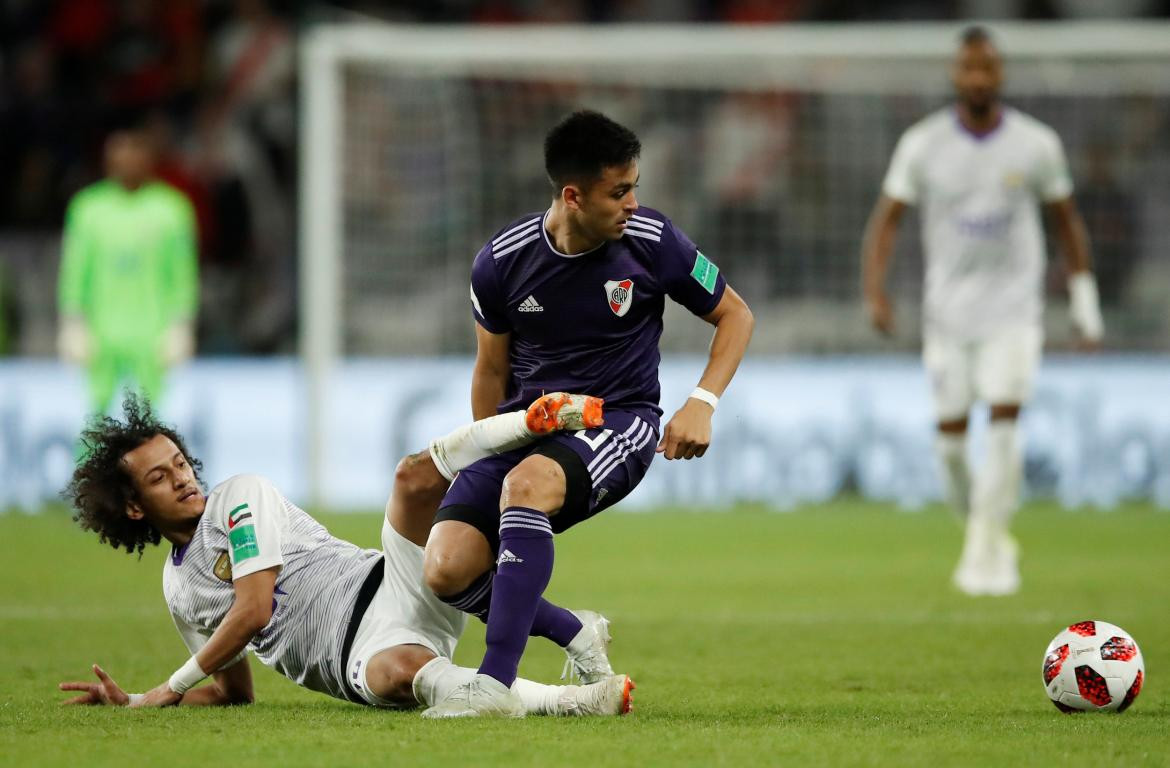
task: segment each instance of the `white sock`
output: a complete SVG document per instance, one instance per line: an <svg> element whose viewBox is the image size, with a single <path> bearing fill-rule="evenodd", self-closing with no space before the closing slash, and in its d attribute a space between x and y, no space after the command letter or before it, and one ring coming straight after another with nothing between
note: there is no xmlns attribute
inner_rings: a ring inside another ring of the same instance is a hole
<svg viewBox="0 0 1170 768"><path fill-rule="evenodd" d="M559 697L567 686L562 686L542 684L522 678L517 678L514 682L512 688L520 697L527 714L556 716L561 713L559 707Z"/></svg>
<svg viewBox="0 0 1170 768"><path fill-rule="evenodd" d="M416 700L426 706L433 706L444 699L456 688L471 681L478 672L473 669L455 666L450 660L443 657L436 657L421 667L415 676L412 687Z"/></svg>
<svg viewBox="0 0 1170 768"><path fill-rule="evenodd" d="M977 510L990 526L1000 532L1006 531L1019 503L1020 489L1022 478L1022 457L1019 445L1017 420L1011 419L999 419L990 422L987 435L986 459L976 478L973 496L973 509Z"/></svg>
<svg viewBox="0 0 1170 768"><path fill-rule="evenodd" d="M423 706L433 706L444 699L455 689L470 682L477 675L477 670L456 666L446 658L436 657L423 666L416 674L412 685L415 697ZM559 697L566 687L541 684L518 677L511 688L520 696L527 713L537 715L556 715L559 711L558 705Z"/></svg>
<svg viewBox="0 0 1170 768"><path fill-rule="evenodd" d="M966 520L971 506L971 480L966 453L966 433L949 433L939 432L936 437L935 448L943 472L945 496L947 501L960 519Z"/></svg>
<svg viewBox="0 0 1170 768"><path fill-rule="evenodd" d="M452 481L458 471L483 458L530 444L536 436L527 429L525 411L516 411L487 418L464 425L443 436L432 441L429 450L436 467L448 481Z"/></svg>

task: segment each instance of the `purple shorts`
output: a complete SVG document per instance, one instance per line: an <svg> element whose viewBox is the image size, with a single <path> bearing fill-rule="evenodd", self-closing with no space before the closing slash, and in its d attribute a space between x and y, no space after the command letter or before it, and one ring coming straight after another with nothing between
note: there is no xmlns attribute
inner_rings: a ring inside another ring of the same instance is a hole
<svg viewBox="0 0 1170 768"><path fill-rule="evenodd" d="M460 471L446 494L435 521L458 520L470 524L482 531L494 550L498 548L499 503L504 477L527 456L535 454L547 456L558 462L565 471L567 488L565 504L550 520L554 533L559 533L618 502L632 491L644 476L654 456L658 438L658 416L652 411L623 411L606 409L604 427L568 433L558 433L523 448L482 459Z"/></svg>

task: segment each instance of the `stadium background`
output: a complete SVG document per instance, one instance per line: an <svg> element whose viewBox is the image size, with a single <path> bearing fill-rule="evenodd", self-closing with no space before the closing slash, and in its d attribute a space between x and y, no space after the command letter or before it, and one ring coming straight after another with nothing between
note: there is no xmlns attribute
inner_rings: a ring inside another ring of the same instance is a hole
<svg viewBox="0 0 1170 768"><path fill-rule="evenodd" d="M945 61L963 18L986 18L1006 36L1009 100L1054 125L1064 140L1092 240L1108 331L1105 355L1073 357L1061 261L1049 260L1046 365L1026 422L1029 493L1057 497L1067 506L1111 506L1128 497L1170 506L1170 419L1159 395L1168 372L1170 280L1170 129L1163 46L1120 58L1103 47L1165 32L1166 4L1135 1L1108 5L1060 1L917 2L461 2L324 4L67 0L54 3L11 2L4 6L0 165L9 177L0 196L0 505L33 510L53 498L70 470L73 437L83 417L80 373L54 362L55 286L64 202L100 174L100 143L114 126L144 120L162 148L161 176L190 196L199 217L202 292L197 361L175 372L163 412L191 433L214 481L243 467L272 475L295 498L346 508L377 507L396 456L467 416L438 404L464 398L473 338L466 297L467 264L481 243L504 220L546 204L538 147L544 128L574 104L601 107L638 129L645 146L641 201L670 215L712 256L749 301L759 321L748 360L719 413L715 448L707 462L659 468L629 506L750 500L782 508L852 492L914 508L937 497L924 379L915 357L922 266L914 221L903 227L892 282L901 327L893 341L872 334L859 307L858 248L863 225L899 131L948 98ZM322 73L310 41L324 29L377 33L385 23L425 25L395 28L400 38L470 34L472 69L437 73L416 62L334 54L335 109L309 109L310 79ZM567 23L598 40L619 35L627 57L647 38L677 52L671 67L627 66L600 41L594 56L576 70L503 61L492 72L474 62L475 34L509 40L522 52ZM665 339L664 408L670 410L697 376L708 333L703 324L672 314ZM758 67L749 57L714 66L688 64L696 33L735 46L737 37L780 35ZM851 32L876 39L906 35L905 52L875 59L837 55ZM789 73L770 60L808 37L826 67ZM312 126L321 113L335 118L324 138ZM321 285L336 282L334 294L314 306ZM309 178L323 156L327 175Z"/></svg>

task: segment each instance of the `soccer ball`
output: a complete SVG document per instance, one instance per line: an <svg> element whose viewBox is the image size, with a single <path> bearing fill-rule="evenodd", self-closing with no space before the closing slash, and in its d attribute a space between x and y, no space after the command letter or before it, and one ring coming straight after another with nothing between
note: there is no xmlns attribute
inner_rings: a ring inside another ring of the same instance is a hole
<svg viewBox="0 0 1170 768"><path fill-rule="evenodd" d="M1043 660L1042 673L1046 692L1056 707L1066 713L1090 710L1122 712L1130 706L1140 693L1144 680L1144 665L1141 653L1134 639L1120 627L1101 621L1082 621L1071 625L1057 635L1048 646Z"/></svg>

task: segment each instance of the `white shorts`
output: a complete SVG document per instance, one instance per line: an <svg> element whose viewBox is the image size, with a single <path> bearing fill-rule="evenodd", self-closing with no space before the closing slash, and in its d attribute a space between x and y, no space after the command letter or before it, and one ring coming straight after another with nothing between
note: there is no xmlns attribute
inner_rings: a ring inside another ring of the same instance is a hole
<svg viewBox="0 0 1170 768"><path fill-rule="evenodd" d="M942 421L965 418L976 400L992 404L1022 404L1030 397L1043 343L1043 332L1040 327L1028 325L1007 329L987 339L975 341L960 341L937 335L927 334L924 341L923 360L930 378L936 419Z"/></svg>
<svg viewBox="0 0 1170 768"><path fill-rule="evenodd" d="M451 658L466 621L466 614L441 602L425 584L423 578L423 549L402 536L384 519L381 538L385 559L384 576L361 621L353 641L346 667L348 680L354 689L372 706L393 707L397 705L373 694L367 685L366 674L370 660L378 653L393 646L412 644L424 646L439 656Z"/></svg>

